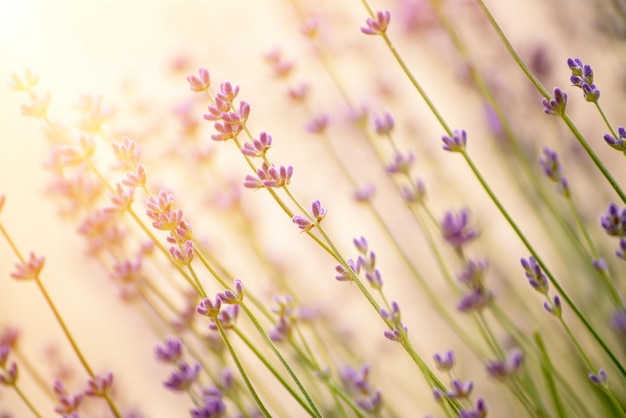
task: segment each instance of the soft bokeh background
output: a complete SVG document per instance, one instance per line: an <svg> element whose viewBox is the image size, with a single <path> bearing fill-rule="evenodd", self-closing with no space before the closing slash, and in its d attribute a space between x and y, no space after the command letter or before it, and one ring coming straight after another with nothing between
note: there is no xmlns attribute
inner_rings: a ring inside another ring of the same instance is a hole
<svg viewBox="0 0 626 418"><path fill-rule="evenodd" d="M66 0L0 0L0 82L8 81L11 73L30 68L41 76L41 89L52 92L51 117L72 123L72 107L83 94L100 96L116 109L128 131L111 133L115 135L154 132L154 142L175 144L174 134L162 132L161 118L171 118L171 108L191 94L179 66L194 72L198 66L208 67L215 82L229 80L242 86L243 97L251 103L256 130L269 130L278 142L278 156L310 176L306 186L294 185L305 202L322 195L328 200L331 214L328 219L343 248L349 248L350 238L362 234L359 217L353 218L351 206L341 207L348 198L340 186L334 194L334 169L312 158L322 152L310 147L303 151L299 142L291 138L305 120L292 120L282 116L285 111L284 86L272 78L262 56L277 47L296 60L300 78L314 83L314 104L340 121L346 115L328 81L315 75L320 72L299 32L299 24L288 1L273 0L253 1L182 0L178 1ZM58 220L58 205L43 196L48 174L40 167L48 152L40 123L21 116L20 107L25 97L0 86L0 192L8 197L1 218L24 253L32 250L47 257L43 278L95 370L114 370L123 400L141 406L147 417L178 417L188 404L185 398L164 393L159 384L167 371L154 365L151 349L155 341L139 317L120 303L97 264L83 257L83 242L75 233L75 222ZM512 242L506 261L516 262L520 255L519 246L485 199L465 200L481 192L470 183L461 195L451 194L448 175L455 163L441 158L437 139L441 131L405 82L379 41L361 35L358 30L366 16L359 1L314 1L308 7L319 11L325 41L330 43L340 73L355 98L373 107L380 92L390 88L392 98L377 108L394 108L403 134L430 137L432 141L421 145L423 169L443 167L445 171L424 174L440 190L432 205L441 210L450 205L470 204L487 231L485 239L496 249L500 241ZM620 24L614 25L599 10L609 9L611 2L515 0L489 1L502 26L526 58L541 50L558 79L549 78L547 87L568 85L565 58L577 55L593 65L601 85L612 85L621 96L624 85L624 43L619 37ZM58 344L64 362L76 363L34 284L13 282L8 276L15 260L7 245L0 241L0 326L11 324L21 328L23 350L47 372L46 347ZM443 34L417 30L397 43L438 103L445 108L456 126L476 131L484 128L484 121L466 111L462 84L448 82L463 70L449 65L454 53L449 46L442 47ZM473 52L490 71L494 85L519 84L520 96L536 100L522 74L511 72L512 66L489 29L467 26L467 35L481 41ZM419 301L404 301L413 314L406 317L419 348L425 353L445 348L440 341L449 339ZM278 258L285 249L280 240L299 238L266 221L264 236ZM332 279L332 265L325 263L326 274L316 279L330 284L315 286L317 297L331 304L343 297L332 293L337 285ZM0 412L6 408L19 417L28 415L12 392L0 388ZM454 19L478 19L476 12L470 14L470 1L451 1ZM587 121L580 102L570 107L585 133L593 133L598 120ZM546 143L554 142L552 133L519 123L524 136L543 136ZM184 182L177 193L198 217L205 203L184 195ZM475 158L487 171L499 172L498 163L489 160L488 149ZM419 5L420 1L379 1L373 7L400 10L403 4ZM608 119L619 120L624 108L607 106ZM506 193L506 178L494 177L494 188ZM345 325L370 327L348 314ZM605 208L606 202L586 202L594 212ZM395 265L385 265L383 248L382 266L392 273L397 272ZM349 156L354 144L347 144L342 151ZM391 291L401 292L402 286L390 284ZM225 177L239 180L238 174L224 173ZM316 265L304 260L308 272ZM373 63L388 60L388 68ZM259 208L276 208L258 201ZM126 109L137 117L123 116ZM244 266L237 275L247 276ZM371 330L379 337L380 328ZM610 104L610 89L605 90Z"/></svg>

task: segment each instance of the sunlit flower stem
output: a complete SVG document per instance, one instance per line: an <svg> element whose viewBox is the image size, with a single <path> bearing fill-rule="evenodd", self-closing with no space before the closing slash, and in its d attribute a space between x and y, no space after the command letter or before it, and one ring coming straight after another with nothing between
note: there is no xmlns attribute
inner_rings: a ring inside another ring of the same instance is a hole
<svg viewBox="0 0 626 418"><path fill-rule="evenodd" d="M558 418L566 418L566 412L562 401L554 378L555 374L555 370L548 353L542 338L539 332L535 331L533 334L533 338L541 357L540 362L542 371L547 388L553 403Z"/></svg>
<svg viewBox="0 0 626 418"><path fill-rule="evenodd" d="M525 352L532 356L541 364L543 369L546 360L547 352L529 339L529 337L518 329L516 325L512 323L510 319L506 317L498 305L492 304L490 307L492 312L498 321L516 341L519 341ZM556 381L561 390L567 398L567 400L576 410L581 411L583 416L591 416L592 414L588 409L586 404L583 402L581 397L576 394L568 379L557 369L550 367L551 372L550 377L552 380ZM536 331L535 333L539 338L539 335Z"/></svg>
<svg viewBox="0 0 626 418"><path fill-rule="evenodd" d="M127 210L133 219L163 254L170 260L169 252L155 236L152 232L138 216L130 206ZM192 278L184 271L180 265L172 261L171 264L175 266L191 286L205 299L207 295L197 277ZM111 184L96 166L92 162L89 158L85 158L85 162L93 173L96 175L109 192L113 193L115 190ZM46 115L43 119L46 124L58 137L62 138L66 144L70 143L66 137L50 119ZM150 194L149 190L145 190Z"/></svg>
<svg viewBox="0 0 626 418"><path fill-rule="evenodd" d="M485 4L483 0L475 0L485 15L512 57L520 68L531 82L544 98L550 99L552 95L548 91L535 76L517 53ZM591 147L587 141L566 113L564 111L560 116L594 163L598 169L616 192L624 204L626 204L626 195L611 174Z"/></svg>
<svg viewBox="0 0 626 418"><path fill-rule="evenodd" d="M48 384L44 380L41 374L33 365L25 354L17 346L12 348L12 353L17 357L22 368L24 368L28 373L34 380L36 384L39 388L51 401L55 401L56 399Z"/></svg>
<svg viewBox="0 0 626 418"><path fill-rule="evenodd" d="M583 236L586 243L589 249L590 254L593 260L598 260L600 257L595 245L592 240L590 235L582 220L580 215L573 201L571 196L567 196L567 201L576 223ZM618 308L625 306L615 284L611 278L607 268L600 271L594 269L597 275L599 275L604 283L609 293L609 295L615 307Z"/></svg>
<svg viewBox="0 0 626 418"><path fill-rule="evenodd" d="M463 148L462 153L470 168L492 200L506 219L527 248L536 259L548 276L551 282L563 297L568 305L610 357L622 374L626 377L626 370L606 344L566 293L550 272L545 268L545 264L538 258L534 249L490 188L465 150ZM391 43L384 32L383 37L394 57L418 92L448 134L452 136L452 131L425 92L421 87ZM482 0L477 1L496 30L509 51L531 81L544 97L551 98L549 92L545 89L519 57L504 35L484 4ZM562 118L579 141L622 199L626 204L626 197L608 171L600 161L582 135L568 117L563 113ZM361 0L371 17L375 15L366 0Z"/></svg>
<svg viewBox="0 0 626 418"><path fill-rule="evenodd" d="M532 190L536 191L547 206L556 221L570 239L566 242L576 244L572 246L583 256L583 247L579 237L561 214L552 196L547 190L526 154L523 150L504 111L475 65L471 63L467 50L461 38L456 32L454 26L441 9L441 0L432 0L433 9L438 19L445 29L463 61L467 63L470 75L479 92L496 114L502 126L504 136L512 148L517 159L526 177L532 184ZM552 223L541 219L547 227Z"/></svg>
<svg viewBox="0 0 626 418"><path fill-rule="evenodd" d="M382 33L381 35L385 43L396 60L411 83L418 92L430 110L444 129L450 135L452 131L446 123L445 120L436 107L412 73L402 58L393 45L390 39L386 33ZM372 19L375 16L373 11L366 0L360 0Z"/></svg>
<svg viewBox="0 0 626 418"><path fill-rule="evenodd" d="M256 404L259 408L261 413L266 417L271 418L272 415L268 412L261 399L260 399L248 377L248 376L239 359L234 349L231 344L229 339L219 319L214 317L214 322L234 362L251 394L254 399Z"/></svg>
<svg viewBox="0 0 626 418"><path fill-rule="evenodd" d="M51 298L37 273L34 280L38 287L47 304L51 310L56 320L62 329L63 332L84 369L91 378L95 378L95 374L78 346ZM3 236L21 263L24 264L26 260L0 221L0 232ZM107 403L111 411L116 418L122 418L120 413L107 392L104 392L103 397Z"/></svg>
<svg viewBox="0 0 626 418"><path fill-rule="evenodd" d="M477 179L492 201L497 207L506 220L527 249L535 259L547 276L551 284L554 286L570 308L584 325L588 331L600 345L620 371L622 375L626 377L626 370L624 367L587 319L572 300L549 270L534 248L523 233L487 183L467 152L464 148L461 152L466 162Z"/></svg>
<svg viewBox="0 0 626 418"><path fill-rule="evenodd" d="M312 409L305 401L276 369L263 354L252 341L247 338L244 332L240 331L237 327L232 328L236 334L266 367L272 374L291 395L307 412L312 417L316 416L315 412Z"/></svg>
<svg viewBox="0 0 626 418"><path fill-rule="evenodd" d="M613 136L613 137L617 138L618 136L615 132L614 128L612 126L608 120L608 119L601 106L597 100L594 103L599 113L605 124L610 131Z"/></svg>
<svg viewBox="0 0 626 418"><path fill-rule="evenodd" d="M42 416L38 411L33 404L26 395L19 387L17 383L13 383L12 386L20 398L32 413L38 418L42 418Z"/></svg>
<svg viewBox="0 0 626 418"><path fill-rule="evenodd" d="M239 305L253 323L254 326L277 357L286 369L304 396L317 417L322 417L308 393L293 370L271 340L253 313L246 304L242 301ZM227 289L233 289L215 269L198 249L195 247L195 253L202 263L217 280L223 286Z"/></svg>

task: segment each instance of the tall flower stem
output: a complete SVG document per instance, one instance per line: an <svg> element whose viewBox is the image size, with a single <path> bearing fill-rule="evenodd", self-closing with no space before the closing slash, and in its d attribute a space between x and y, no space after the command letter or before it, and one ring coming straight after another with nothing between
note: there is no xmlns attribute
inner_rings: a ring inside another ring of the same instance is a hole
<svg viewBox="0 0 626 418"><path fill-rule="evenodd" d="M588 331L600 345L605 352L620 371L622 375L626 377L626 370L624 367L587 319L579 309L550 271L524 234L492 190L467 152L463 149L462 153L463 157L473 173L494 204L505 218L518 237L540 266L547 276L551 284L555 287L566 303L583 324Z"/></svg>
<svg viewBox="0 0 626 418"><path fill-rule="evenodd" d="M259 397L249 379L247 374L240 361L234 349L231 344L229 339L219 319L214 318L214 322L229 352L247 387L255 401L256 404L259 408L261 413L266 417L271 418L272 415L267 410L262 401Z"/></svg>
<svg viewBox="0 0 626 418"><path fill-rule="evenodd" d="M540 360L542 371L546 384L558 418L565 418L566 414L556 383L554 377L555 371L542 338L539 332L534 332L533 335L534 340L541 357Z"/></svg>
<svg viewBox="0 0 626 418"><path fill-rule="evenodd" d="M96 377L92 369L76 342L62 317L40 278L39 273L33 278L57 322L60 326L65 336L86 372L92 378ZM26 260L13 241L1 222L0 223L0 232L4 237L21 263L25 263ZM121 414L106 391L103 396L111 411L116 418L121 418Z"/></svg>
<svg viewBox="0 0 626 418"><path fill-rule="evenodd" d="M26 395L19 387L15 382L12 386L20 398L32 413L38 418L42 418L42 416L38 411L34 405Z"/></svg>
<svg viewBox="0 0 626 418"><path fill-rule="evenodd" d="M536 77L524 62L514 48L487 7L483 0L475 0L483 12L510 54L520 68L531 82L544 98L550 99L551 95ZM612 175L583 136L567 114L564 111L560 116L594 163L598 169L609 183L620 198L626 205L626 195Z"/></svg>

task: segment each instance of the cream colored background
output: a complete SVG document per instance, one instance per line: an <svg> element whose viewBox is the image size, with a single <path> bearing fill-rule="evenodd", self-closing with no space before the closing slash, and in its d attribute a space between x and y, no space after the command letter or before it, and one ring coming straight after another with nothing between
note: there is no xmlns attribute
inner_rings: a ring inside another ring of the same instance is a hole
<svg viewBox="0 0 626 418"><path fill-rule="evenodd" d="M97 370L109 368L120 372L119 384L127 399L140 405L147 417L176 417L187 406L186 400L161 390L160 381L167 371L153 366L152 352L153 340L147 332L142 336L141 319L119 305L101 272L82 256L82 241L74 232L74 225L57 221L55 204L41 196L47 176L40 166L46 155L40 124L21 116L20 107L25 97L2 86L12 72L30 68L40 75L43 89L52 92L52 116L60 116L73 105L80 94L101 95L112 104L122 97L122 85L131 86L137 96L166 104L170 98L185 95L187 87L184 77L174 84L170 67L172 58L188 55L194 64L208 67L215 78L236 80L252 96L269 88L257 84L267 79L268 70L261 66L260 55L279 45L296 56L300 44L292 40L297 30L291 11L283 1L228 1L206 0L158 1L0 0L0 192L8 197L1 219L25 253L31 250L48 257L43 277L85 352ZM52 341L62 341L59 330L32 284L14 282L8 275L15 260L4 242L0 242L0 325L13 324L23 328L22 347L47 372L42 349ZM559 12L563 21L571 11L559 8L557 4L580 7L583 1L552 2L492 0L494 12L513 40L524 46L547 39L552 47L562 52L555 59L563 77L568 77L563 62L567 56L579 54L577 45L561 33L558 37L550 26ZM616 57L603 57L602 48L591 48L583 43L585 57L617 79L623 61ZM446 69L424 66L419 70L451 97L449 110L461 115L458 122L472 123L455 110L455 87L435 80L438 73L446 76ZM0 413L5 406L19 417L28 415L12 393L0 387ZM364 13L356 0L345 6L346 23L357 30ZM275 121L271 106L256 95L256 108L261 121ZM333 8L333 1L319 2L322 8ZM393 2L378 2L377 7L386 7ZM617 119L616 110L609 110L610 117ZM72 354L65 354L66 361L73 362ZM423 342L430 349L435 343Z"/></svg>

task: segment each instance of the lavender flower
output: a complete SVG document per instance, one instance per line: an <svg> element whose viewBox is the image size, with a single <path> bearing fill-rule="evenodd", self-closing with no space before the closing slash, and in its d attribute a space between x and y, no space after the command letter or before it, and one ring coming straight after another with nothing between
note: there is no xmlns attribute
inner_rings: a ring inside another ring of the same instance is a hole
<svg viewBox="0 0 626 418"><path fill-rule="evenodd" d="M447 392L447 396L451 398L456 398L460 399L469 397L473 389L474 385L472 381L462 381L454 378L451 382L451 389Z"/></svg>
<svg viewBox="0 0 626 418"><path fill-rule="evenodd" d="M544 107L544 112L549 115L564 115L565 113L567 102L567 94L560 89L556 87L553 92L553 98L549 100L545 98L542 99L542 103Z"/></svg>
<svg viewBox="0 0 626 418"><path fill-rule="evenodd" d="M454 247L455 249L460 250L463 246L477 238L479 235L479 230L469 225L469 218L470 214L467 209L463 209L457 213L450 211L446 212L444 218L440 224L441 229L444 240Z"/></svg>
<svg viewBox="0 0 626 418"><path fill-rule="evenodd" d="M482 398L477 400L475 408L471 410L461 410L459 414L459 418L487 418L487 409L485 401Z"/></svg>
<svg viewBox="0 0 626 418"><path fill-rule="evenodd" d="M589 374L589 378L594 385L605 386L608 384L608 376L606 372L602 369L599 369L597 373L596 374L592 373Z"/></svg>
<svg viewBox="0 0 626 418"><path fill-rule="evenodd" d="M532 256L527 259L521 259L521 263L525 270L525 274L527 278L529 283L534 289L543 294L547 294L549 290L549 283L546 277L541 268L537 262Z"/></svg>
<svg viewBox="0 0 626 418"><path fill-rule="evenodd" d="M361 27L361 32L368 35L383 35L385 34L390 21L391 14L390 11L377 11L375 17L376 18L367 18L365 27Z"/></svg>
<svg viewBox="0 0 626 418"><path fill-rule="evenodd" d="M582 63L580 59L576 58L574 59L570 58L566 61L572 73L570 80L573 85L582 89L585 100L589 102L597 102L601 93L593 83L593 71L591 66Z"/></svg>
<svg viewBox="0 0 626 418"><path fill-rule="evenodd" d="M394 119L390 113L383 113L385 114L375 116L374 123L375 129L378 135L385 136L390 135L394 127Z"/></svg>
<svg viewBox="0 0 626 418"><path fill-rule="evenodd" d="M452 137L446 135L442 136L442 140L444 144L443 147L444 150L452 152L464 152L466 147L467 141L467 134L465 130L455 130Z"/></svg>
<svg viewBox="0 0 626 418"><path fill-rule="evenodd" d="M187 363L183 362L178 365L176 370L172 372L168 379L163 383L165 388L177 392L187 391L195 382L200 372L200 366L197 362L193 367Z"/></svg>
<svg viewBox="0 0 626 418"><path fill-rule="evenodd" d="M488 260L473 261L475 260L468 260L465 265L463 270L457 275L458 280L463 284L468 287L472 289L477 289L482 287L484 282L484 276L489 265Z"/></svg>
<svg viewBox="0 0 626 418"><path fill-rule="evenodd" d="M470 312L479 312L489 305L494 296L492 292L482 288L471 290L468 294L463 296L459 303L457 305L458 310L465 313Z"/></svg>
<svg viewBox="0 0 626 418"><path fill-rule="evenodd" d="M451 371L454 366L455 360L454 352L452 350L448 350L444 355L437 353L434 356L435 363L438 370L447 372Z"/></svg>
<svg viewBox="0 0 626 418"><path fill-rule="evenodd" d="M562 176L562 167L559 161L557 152L545 147L542 156L539 160L545 174L550 180L558 184L558 191L568 198L570 194L569 186L566 178Z"/></svg>
<svg viewBox="0 0 626 418"><path fill-rule="evenodd" d="M494 378L503 381L508 379L513 375L517 373L522 366L524 357L522 351L518 349L513 349L508 354L506 360L491 360L486 363L487 373Z"/></svg>
<svg viewBox="0 0 626 418"><path fill-rule="evenodd" d="M227 410L226 405L223 400L221 396L204 396L202 404L198 407L190 411L191 417L194 418L221 418L226 417Z"/></svg>
<svg viewBox="0 0 626 418"><path fill-rule="evenodd" d="M616 150L624 152L626 149L626 129L620 126L618 129L618 137L617 139L612 136L608 134L604 135L604 139L607 143L610 146Z"/></svg>
<svg viewBox="0 0 626 418"><path fill-rule="evenodd" d="M602 216L600 220L602 226L606 232L610 236L614 236L623 237L626 232L626 207L620 211L616 204L611 203L608 208L605 216Z"/></svg>

